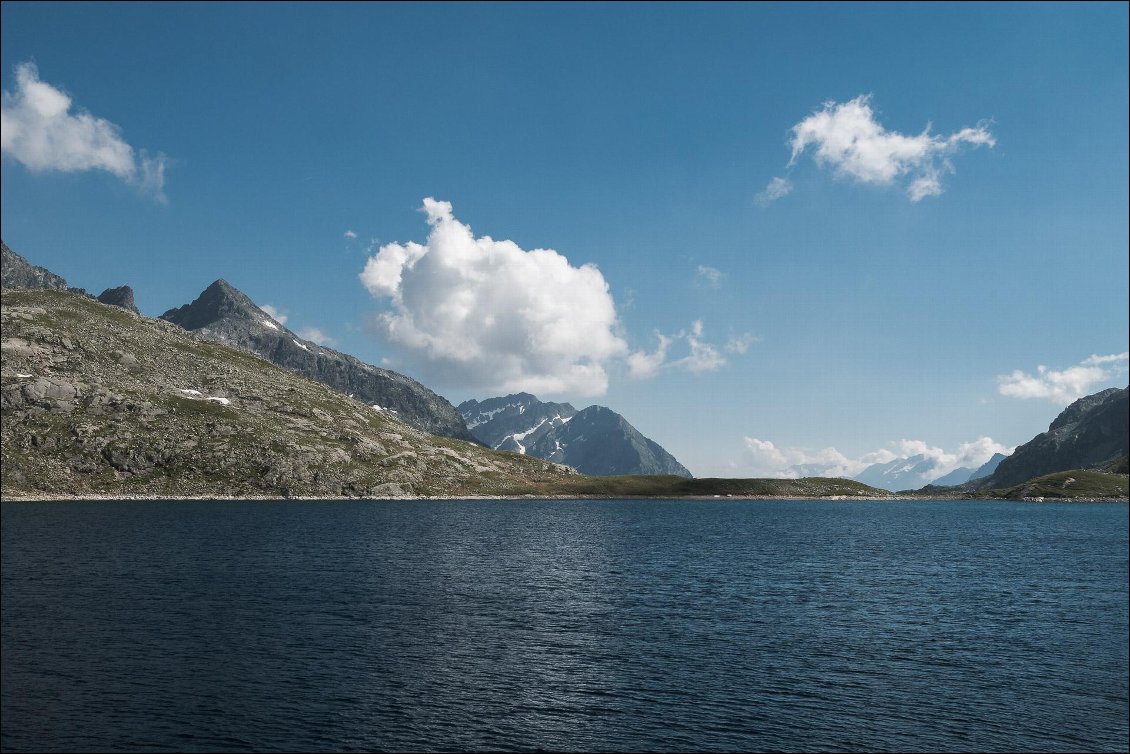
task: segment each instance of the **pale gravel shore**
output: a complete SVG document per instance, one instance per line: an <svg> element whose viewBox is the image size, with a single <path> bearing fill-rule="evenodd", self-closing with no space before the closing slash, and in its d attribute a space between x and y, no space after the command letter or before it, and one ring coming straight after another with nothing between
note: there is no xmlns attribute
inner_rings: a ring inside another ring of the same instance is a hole
<svg viewBox="0 0 1130 754"><path fill-rule="evenodd" d="M579 500L620 500L757 501L780 500L839 502L850 501L883 501L887 502L983 500L1005 502L1124 502L1130 502L1128 498L1051 498L1040 501L985 497L913 497L885 496L794 496L738 495L640 496L624 495L502 495L416 496L351 498L326 496L297 496L289 497L267 496L165 496L157 497L141 495L70 495L12 496L2 495L0 502L99 502L144 501L150 502L195 501L220 502L238 501L257 502L323 501L328 502L381 502L479 500L550 501Z"/></svg>

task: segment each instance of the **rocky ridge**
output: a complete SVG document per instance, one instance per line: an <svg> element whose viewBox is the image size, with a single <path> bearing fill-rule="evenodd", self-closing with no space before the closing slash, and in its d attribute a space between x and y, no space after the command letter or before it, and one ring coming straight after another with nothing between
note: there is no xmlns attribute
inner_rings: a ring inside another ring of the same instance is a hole
<svg viewBox="0 0 1130 754"><path fill-rule="evenodd" d="M461 416L449 402L426 387L404 375L367 364L356 358L298 336L268 314L240 290L222 279L214 282L193 302L167 311L159 317L173 323L206 339L258 355L280 366L319 382L379 410L391 412L408 425L433 434L470 441L474 441Z"/></svg>
<svg viewBox="0 0 1130 754"><path fill-rule="evenodd" d="M1075 469L1094 469L1108 467L1126 455L1130 449L1130 389L1111 388L1075 401L1054 419L1048 430L1016 449L1012 455L1001 460L992 475L969 482L966 486L974 490L1012 487L1038 477Z"/></svg>

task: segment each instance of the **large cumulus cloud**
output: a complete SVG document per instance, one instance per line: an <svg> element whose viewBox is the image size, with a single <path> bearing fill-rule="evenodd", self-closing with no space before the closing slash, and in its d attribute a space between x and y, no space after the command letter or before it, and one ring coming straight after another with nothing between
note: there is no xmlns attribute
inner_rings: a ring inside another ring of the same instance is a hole
<svg viewBox="0 0 1130 754"><path fill-rule="evenodd" d="M608 386L607 362L626 355L628 346L621 336L614 302L605 279L594 264L575 266L553 249L524 250L511 241L475 236L470 227L454 217L451 203L427 198L422 205L431 229L425 243L388 243L369 259L359 278L373 296L388 303L388 309L376 315L372 324L426 378L438 384L501 393L525 390L539 394L600 395Z"/></svg>

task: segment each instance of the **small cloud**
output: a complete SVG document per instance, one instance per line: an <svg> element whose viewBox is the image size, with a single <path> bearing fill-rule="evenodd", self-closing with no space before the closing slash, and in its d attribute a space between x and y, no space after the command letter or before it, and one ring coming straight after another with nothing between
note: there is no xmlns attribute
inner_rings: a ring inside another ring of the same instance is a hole
<svg viewBox="0 0 1130 754"><path fill-rule="evenodd" d="M719 288L724 274L716 268L704 265L698 265L696 271L696 280L705 285L715 289Z"/></svg>
<svg viewBox="0 0 1130 754"><path fill-rule="evenodd" d="M310 326L299 329L297 333L302 339L326 346L332 346L336 344L336 340L317 327Z"/></svg>
<svg viewBox="0 0 1130 754"><path fill-rule="evenodd" d="M261 310L280 324L285 325L285 324L289 316L270 304L265 304L259 307Z"/></svg>
<svg viewBox="0 0 1130 754"><path fill-rule="evenodd" d="M731 337L724 346L724 350L730 353L745 354L752 343L757 342L757 337L748 332L741 335Z"/></svg>
<svg viewBox="0 0 1130 754"><path fill-rule="evenodd" d="M346 230L343 235L346 239L350 240L354 240L358 238L358 234L352 230Z"/></svg>
<svg viewBox="0 0 1130 754"><path fill-rule="evenodd" d="M791 193L793 186L791 182L786 178L774 177L762 192L760 192L755 196L754 200L760 207L765 207L777 200Z"/></svg>
<svg viewBox="0 0 1130 754"><path fill-rule="evenodd" d="M832 168L836 176L864 184L889 185L904 177L908 179L907 194L913 202L943 193L942 175L955 173L950 157L965 147L995 146L996 141L986 121L944 137L930 134L929 124L920 134L910 135L888 130L877 121L870 103L871 95L861 95L845 103L826 102L821 110L798 122L792 130L790 167L794 166L802 154L811 148L816 165ZM775 178L763 193L771 202L771 190L779 179Z"/></svg>
<svg viewBox="0 0 1130 754"><path fill-rule="evenodd" d="M655 376L665 364L668 349L671 342L670 338L656 331L655 335L660 342L655 351L649 353L642 351L632 353L626 358L629 369L629 376L636 379L647 379Z"/></svg>
<svg viewBox="0 0 1130 754"><path fill-rule="evenodd" d="M701 320L695 320L689 329L683 330L670 337L656 331L655 335L659 341L659 345L654 352L639 351L631 353L627 358L630 378L645 379L653 377L663 369L681 369L696 374L715 371L728 364L717 347L703 340L703 324ZM680 342L685 344L689 352L680 358L667 360L672 345Z"/></svg>
<svg viewBox="0 0 1130 754"><path fill-rule="evenodd" d="M998 388L1001 395L1025 399L1046 399L1061 405L1066 405L1092 392L1093 387L1127 373L1130 360L1130 351L1119 354L1103 355L1092 355L1079 364L1060 371L1052 370L1043 365L1039 365L1035 376L1016 369L1011 374L998 376Z"/></svg>
<svg viewBox="0 0 1130 754"><path fill-rule="evenodd" d="M16 86L15 92L3 91L0 113L0 150L34 172L78 172L97 169L109 172L163 203L167 201L164 193L165 175L168 159L164 154L151 155L143 149L136 156L134 148L122 139L118 125L77 108L72 111L73 100L66 93L39 79L38 69L32 62L15 66Z"/></svg>

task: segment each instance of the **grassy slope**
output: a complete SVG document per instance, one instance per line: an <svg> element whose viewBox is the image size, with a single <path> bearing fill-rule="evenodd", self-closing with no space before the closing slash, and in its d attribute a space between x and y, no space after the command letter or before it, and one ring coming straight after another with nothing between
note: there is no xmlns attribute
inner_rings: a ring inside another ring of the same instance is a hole
<svg viewBox="0 0 1130 754"><path fill-rule="evenodd" d="M995 498L1012 498L1037 497L1061 499L1126 499L1130 493L1127 475L1093 470L1071 470L1039 477L1009 488L988 491L987 496Z"/></svg>

